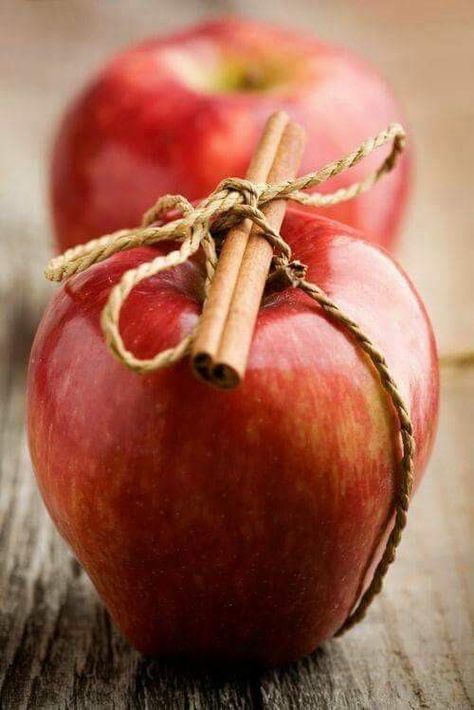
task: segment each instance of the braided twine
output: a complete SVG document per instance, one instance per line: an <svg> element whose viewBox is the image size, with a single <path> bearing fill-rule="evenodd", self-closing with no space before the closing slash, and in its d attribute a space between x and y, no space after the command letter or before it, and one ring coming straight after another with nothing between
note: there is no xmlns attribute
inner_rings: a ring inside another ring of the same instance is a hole
<svg viewBox="0 0 474 710"><path fill-rule="evenodd" d="M161 255L124 273L120 281L111 290L100 320L106 342L113 353L124 365L138 373L148 373L174 364L189 352L195 330L173 347L158 353L150 359L139 359L125 347L119 328L121 308L132 290L142 281L185 262L202 247L205 257L206 275L205 292L207 297L218 259L216 245L230 227L246 218L250 219L262 229L261 235L273 245L275 251L273 276L277 272L284 275L289 285L300 289L316 302L334 323L342 327L365 353L375 369L397 415L402 449L394 506L395 522L371 583L339 630L338 636L362 619L374 597L380 592L383 580L393 560L406 522L413 481L415 443L410 415L383 355L355 322L341 311L318 286L305 279L305 266L293 260L290 247L267 222L261 208L274 200L284 199L313 207L329 206L352 199L372 188L379 179L393 169L404 147L405 133L400 124L393 124L375 136L365 141L352 152L314 172L302 177L285 181L275 185L255 184L243 179L229 178L220 183L214 192L195 207L183 196L164 196L145 214L140 227L116 232L75 247L50 261L44 273L49 280L62 281L119 252L145 245L155 244L163 240L177 242L180 246L166 255ZM390 142L393 147L378 169L363 180L329 194L313 193L308 195L303 191L321 184L353 167L376 150ZM178 218L164 224L159 221L172 210L179 214Z"/></svg>

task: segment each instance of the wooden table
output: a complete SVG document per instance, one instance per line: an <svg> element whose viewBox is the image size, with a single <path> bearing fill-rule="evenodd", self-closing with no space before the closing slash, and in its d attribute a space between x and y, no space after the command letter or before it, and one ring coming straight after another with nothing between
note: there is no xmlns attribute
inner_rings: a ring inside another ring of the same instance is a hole
<svg viewBox="0 0 474 710"><path fill-rule="evenodd" d="M1 86L0 291L0 424L2 464L0 483L0 708L26 708L467 708L473 705L472 483L474 444L474 372L447 372L443 375L440 432L426 479L413 504L408 528L398 560L366 621L352 632L286 669L259 674L216 677L141 659L114 631L84 573L66 550L45 513L32 478L23 428L25 367L32 338L46 300L52 289L40 276L48 255L49 233L45 188L49 140L61 109L78 84L115 48L155 30L164 30L219 10L254 14L304 26L329 39L343 42L377 62L399 91L417 139L417 189L405 232L401 259L415 279L430 309L442 351L474 343L473 305L474 227L473 216L474 114L473 89L474 5L471 0L337 0L332 2L301 0L288 1L212 0L151 3L73 0L67 2L2 0Z"/></svg>

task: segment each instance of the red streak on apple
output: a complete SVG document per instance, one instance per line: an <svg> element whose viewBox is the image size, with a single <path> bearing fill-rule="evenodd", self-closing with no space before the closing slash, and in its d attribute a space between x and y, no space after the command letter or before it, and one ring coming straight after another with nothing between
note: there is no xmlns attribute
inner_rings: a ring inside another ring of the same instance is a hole
<svg viewBox="0 0 474 710"><path fill-rule="evenodd" d="M188 362L145 376L136 375L114 360L103 341L99 320L107 295L124 271L159 253L162 247L137 249L116 255L71 279L56 294L44 316L33 347L29 371L28 421L31 456L44 500L58 528L84 566L120 629L140 651L159 655L282 663L308 653L340 627L370 578L389 526L400 451L396 419L372 367L354 344L306 295L291 289L267 295L260 312L245 381L238 390L221 392L194 379ZM416 467L418 481L432 445L438 409L438 367L435 343L426 311L407 276L385 253L362 240L342 224L289 209L282 230L296 257L309 265L309 276L362 326L382 351L411 410L417 446ZM203 265L197 260L138 285L124 306L121 326L127 346L143 358L177 342L195 323L201 308Z"/></svg>
<svg viewBox="0 0 474 710"><path fill-rule="evenodd" d="M312 171L341 156L394 121L403 121L402 113L389 87L372 67L347 50L322 43L311 36L260 23L238 19L225 19L202 24L168 37L152 39L118 55L85 90L67 112L56 140L52 164L51 195L58 246L61 250L114 230L138 225L143 212L163 193L182 194L193 200L207 196L224 177L244 175L266 119L275 109L283 109L308 131L308 144L300 173ZM392 249L406 202L409 179L409 160L405 155L397 169L366 195L323 211L325 215L360 229L370 241ZM360 179L380 163L380 155L375 155L322 188L326 193Z"/></svg>

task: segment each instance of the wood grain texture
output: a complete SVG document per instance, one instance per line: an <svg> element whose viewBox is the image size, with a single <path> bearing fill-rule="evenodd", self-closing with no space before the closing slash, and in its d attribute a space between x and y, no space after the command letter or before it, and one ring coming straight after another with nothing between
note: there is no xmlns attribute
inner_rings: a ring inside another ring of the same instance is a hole
<svg viewBox="0 0 474 710"><path fill-rule="evenodd" d="M4 0L0 7L2 34L0 53L0 175L0 457L0 708L8 708L365 708L468 708L474 706L473 591L473 545L474 373L444 374L439 435L427 476L413 504L406 535L383 592L361 626L294 665L277 671L219 676L202 669L189 670L138 657L112 627L87 578L65 548L46 515L33 481L23 427L25 367L32 338L44 304L53 289L40 276L49 252L49 230L45 187L49 140L62 107L81 82L112 50L148 33L193 21L210 11L243 12L288 23L288 2L280 0L256 3L252 0L163 2L70 0L66 3ZM441 348L473 345L474 335L472 272L474 261L474 229L472 207L474 153L472 83L474 16L473 0L385 0L338 0L320 3L297 0L291 6L291 22L348 45L378 63L404 101L417 148L417 190L406 229L401 260L416 281L432 314Z"/></svg>

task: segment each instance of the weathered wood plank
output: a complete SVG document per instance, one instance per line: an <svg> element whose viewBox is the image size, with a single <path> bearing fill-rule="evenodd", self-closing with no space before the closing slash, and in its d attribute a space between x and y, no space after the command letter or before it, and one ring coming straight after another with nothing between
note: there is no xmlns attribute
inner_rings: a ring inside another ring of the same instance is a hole
<svg viewBox="0 0 474 710"><path fill-rule="evenodd" d="M341 639L329 643L310 657L281 670L223 675L140 658L113 629L90 584L53 529L34 485L23 428L25 365L33 334L50 288L40 277L48 251L48 223L44 191L48 139L64 102L77 85L114 48L146 33L196 19L205 5L199 2L149 4L144 1L114 4L72 0L64 4L7 2L1 4L1 27L9 27L0 47L0 134L8 139L0 154L2 185L0 196L0 644L0 708L314 708L468 708L474 705L473 588L473 467L474 373L444 375L439 437L428 473L414 503L405 539L385 589L362 625ZM406 232L403 260L417 281L432 313L440 342L445 346L466 345L474 339L472 271L474 239L470 213L474 143L470 136L473 115L466 90L471 80L474 10L469 0L425 2L365 1L363 6L343 0L316 4L299 0L292 5L292 21L351 46L378 62L395 83L407 107L418 145L418 194ZM225 3L225 11L242 9L286 23L289 5L276 0L270 4L238 0ZM208 0L204 8L218 11L220 3Z"/></svg>

